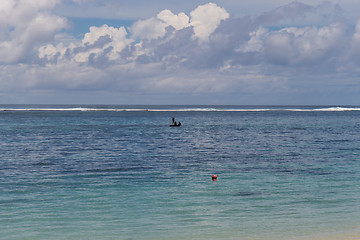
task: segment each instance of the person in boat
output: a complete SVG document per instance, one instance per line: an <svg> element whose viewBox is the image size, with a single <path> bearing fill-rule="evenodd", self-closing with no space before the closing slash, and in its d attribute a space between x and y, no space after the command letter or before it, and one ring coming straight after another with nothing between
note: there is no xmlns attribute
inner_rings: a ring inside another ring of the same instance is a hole
<svg viewBox="0 0 360 240"><path fill-rule="evenodd" d="M181 126L181 123L180 120L178 124L175 120L175 117L172 117L172 122L171 126Z"/></svg>

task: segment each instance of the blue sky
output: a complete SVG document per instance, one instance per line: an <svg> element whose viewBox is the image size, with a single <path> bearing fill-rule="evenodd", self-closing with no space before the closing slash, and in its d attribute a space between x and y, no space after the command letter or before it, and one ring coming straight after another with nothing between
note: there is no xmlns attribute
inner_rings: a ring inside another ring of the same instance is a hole
<svg viewBox="0 0 360 240"><path fill-rule="evenodd" d="M227 0L215 1L136 0L132 1L110 0L2 0L0 4L0 103L7 104L37 103L42 104L282 104L307 104L358 105L360 101L360 16L356 11L360 6L355 0L311 1L260 0L244 1Z"/></svg>

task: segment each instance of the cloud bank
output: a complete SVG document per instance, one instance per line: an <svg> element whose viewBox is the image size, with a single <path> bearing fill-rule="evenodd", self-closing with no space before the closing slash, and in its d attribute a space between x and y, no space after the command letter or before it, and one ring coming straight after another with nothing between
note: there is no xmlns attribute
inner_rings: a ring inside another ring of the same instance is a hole
<svg viewBox="0 0 360 240"><path fill-rule="evenodd" d="M169 9L165 9L153 17L136 21L129 28L109 26L90 26L89 31L80 39L63 32L69 24L67 19L54 15L52 11L60 1L16 0L6 0L0 7L0 98L5 98L8 92L30 92L38 95L69 91L86 92L90 95L101 93L117 96L132 94L145 95L177 95L182 97L203 96L210 103L234 104L303 103L304 97L319 95L330 98L346 94L355 96L348 101L357 101L359 80L357 76L359 72L360 32L360 22L350 23L342 16L341 7L327 2L317 5L310 5L294 2L257 16L233 17L223 7L210 3L198 6L188 14L182 12L174 13ZM149 99L141 98L136 103L147 103Z"/></svg>
<svg viewBox="0 0 360 240"><path fill-rule="evenodd" d="M16 63L25 59L36 45L51 40L55 34L67 26L67 22L65 18L58 17L50 14L48 11L54 7L58 1L52 0L2 0L0 7L0 63Z"/></svg>

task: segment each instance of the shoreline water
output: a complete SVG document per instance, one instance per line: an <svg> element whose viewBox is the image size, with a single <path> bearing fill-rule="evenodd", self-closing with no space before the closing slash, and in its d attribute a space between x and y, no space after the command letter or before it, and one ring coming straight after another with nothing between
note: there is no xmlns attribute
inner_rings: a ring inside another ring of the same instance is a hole
<svg viewBox="0 0 360 240"><path fill-rule="evenodd" d="M328 111L287 111L288 106L284 106L279 110L252 112L252 109L270 109L253 107L248 111L243 111L244 106L237 107L238 111L227 111L233 108L210 106L206 111L197 107L176 113L176 119L182 122L181 128L169 128L174 106L149 106L135 109L153 109L162 111L129 111L85 110L72 106L63 107L42 106L42 110L28 106L24 108L19 106L22 110L0 112L0 227L1 239L221 239L241 239L246 240L269 239L299 240L306 239L331 240L359 239L360 208L357 202L360 198L359 175L360 111L327 107ZM312 106L295 109L323 109L323 106ZM213 173L219 178L214 184L211 179ZM180 105L174 109L185 109ZM94 105L91 109L100 109Z"/></svg>

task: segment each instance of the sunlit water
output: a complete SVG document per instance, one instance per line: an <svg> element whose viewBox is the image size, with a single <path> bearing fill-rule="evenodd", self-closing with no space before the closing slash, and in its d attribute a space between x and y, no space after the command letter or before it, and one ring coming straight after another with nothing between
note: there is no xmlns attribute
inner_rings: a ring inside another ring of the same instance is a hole
<svg viewBox="0 0 360 240"><path fill-rule="evenodd" d="M360 109L355 107L297 107L189 106L1 106L0 114L0 239L247 239L360 239ZM183 125L179 128L169 127L173 115ZM218 178L216 182L211 181L211 174L217 174Z"/></svg>

